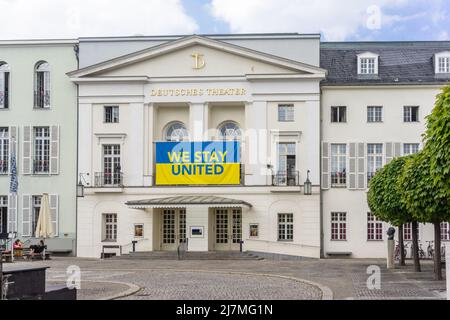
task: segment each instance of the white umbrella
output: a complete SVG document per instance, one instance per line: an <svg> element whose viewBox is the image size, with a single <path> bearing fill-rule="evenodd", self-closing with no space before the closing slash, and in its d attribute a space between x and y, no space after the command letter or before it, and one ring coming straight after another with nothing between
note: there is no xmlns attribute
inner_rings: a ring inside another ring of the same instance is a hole
<svg viewBox="0 0 450 320"><path fill-rule="evenodd" d="M49 203L49 198L48 194L44 193L41 199L41 206L40 208L38 220L35 232L36 237L39 238L49 238L53 236L54 234L51 218L51 215Z"/></svg>

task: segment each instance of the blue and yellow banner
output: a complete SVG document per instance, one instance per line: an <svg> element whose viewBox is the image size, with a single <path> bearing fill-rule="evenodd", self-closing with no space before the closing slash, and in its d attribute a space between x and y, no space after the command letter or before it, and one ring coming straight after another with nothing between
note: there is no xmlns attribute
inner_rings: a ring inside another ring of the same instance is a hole
<svg viewBox="0 0 450 320"><path fill-rule="evenodd" d="M240 141L207 141L205 142L156 142L156 185L240 185Z"/></svg>

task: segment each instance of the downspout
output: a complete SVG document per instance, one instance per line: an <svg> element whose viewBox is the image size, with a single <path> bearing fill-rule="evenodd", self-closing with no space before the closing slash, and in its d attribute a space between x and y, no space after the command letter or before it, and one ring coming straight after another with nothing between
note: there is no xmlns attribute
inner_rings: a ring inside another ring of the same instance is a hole
<svg viewBox="0 0 450 320"><path fill-rule="evenodd" d="M79 155L79 86L77 82L76 87L76 111L77 115L76 120L76 166L75 185L79 184L78 183L78 174L79 166L78 168L79 163L78 159ZM74 256L77 257L78 237L78 202L77 187L75 192L76 198L75 211L76 209L75 216L75 241ZM74 45L74 51L77 62L77 71L79 68L79 43Z"/></svg>

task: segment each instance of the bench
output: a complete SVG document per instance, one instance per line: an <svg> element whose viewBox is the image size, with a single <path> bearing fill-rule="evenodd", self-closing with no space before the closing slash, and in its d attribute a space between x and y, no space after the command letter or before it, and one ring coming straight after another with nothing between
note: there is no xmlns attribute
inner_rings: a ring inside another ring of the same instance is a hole
<svg viewBox="0 0 450 320"><path fill-rule="evenodd" d="M119 249L120 251L120 255L122 255L122 246L120 245L103 245L102 248L101 259L103 259L111 257L117 255L114 253L105 253L105 249Z"/></svg>
<svg viewBox="0 0 450 320"><path fill-rule="evenodd" d="M326 252L326 255L329 257L348 257L352 255L352 252Z"/></svg>

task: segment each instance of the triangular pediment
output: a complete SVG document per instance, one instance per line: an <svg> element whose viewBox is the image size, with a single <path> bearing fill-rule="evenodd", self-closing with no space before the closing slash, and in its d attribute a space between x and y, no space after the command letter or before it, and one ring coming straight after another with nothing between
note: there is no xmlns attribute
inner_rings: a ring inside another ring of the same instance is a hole
<svg viewBox="0 0 450 320"><path fill-rule="evenodd" d="M200 36L191 36L174 41L107 61L69 73L70 78L121 77L189 77L226 76L261 75L316 75L321 76L325 74L325 70L313 66L267 54Z"/></svg>

